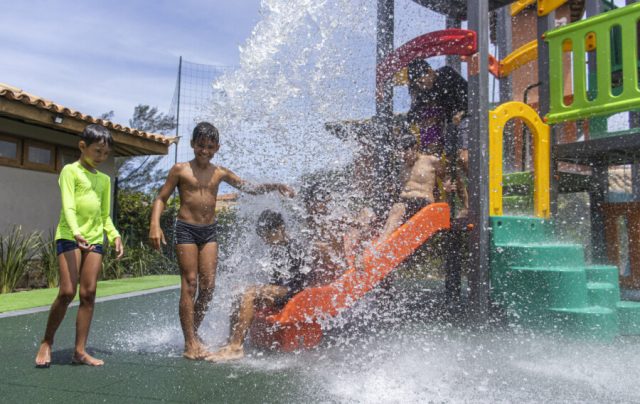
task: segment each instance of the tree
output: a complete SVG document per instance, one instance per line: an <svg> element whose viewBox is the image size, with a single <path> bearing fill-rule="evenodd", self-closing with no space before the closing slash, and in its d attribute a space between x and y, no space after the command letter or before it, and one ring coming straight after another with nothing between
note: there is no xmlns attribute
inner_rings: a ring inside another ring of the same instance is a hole
<svg viewBox="0 0 640 404"><path fill-rule="evenodd" d="M101 119L111 121L113 118L115 114L113 110L111 110L107 112L102 114L97 118Z"/></svg>
<svg viewBox="0 0 640 404"><path fill-rule="evenodd" d="M118 171L119 188L127 190L138 190L143 191L156 190L161 184L168 171L157 167L164 156L147 156L145 157L136 157L120 158L116 159L116 167ZM158 112L158 108L147 105L139 104L134 109L133 117L129 121L129 127L143 131L164 134L169 134L176 126L176 122L173 116Z"/></svg>

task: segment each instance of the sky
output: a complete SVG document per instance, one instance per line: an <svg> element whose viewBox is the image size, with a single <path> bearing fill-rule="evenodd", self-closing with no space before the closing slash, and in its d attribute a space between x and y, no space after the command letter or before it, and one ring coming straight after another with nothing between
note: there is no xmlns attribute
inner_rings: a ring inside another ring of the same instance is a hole
<svg viewBox="0 0 640 404"><path fill-rule="evenodd" d="M160 111L167 112L173 96L180 56L191 62L229 66L237 66L239 59L239 46L245 41L260 18L260 0L183 0L179 1L159 0L155 1L141 0L116 1L98 0L0 0L3 22L0 26L0 52L3 56L0 65L0 81L69 107L94 116L113 110L115 122L127 124L135 105L144 104L158 107Z"/></svg>

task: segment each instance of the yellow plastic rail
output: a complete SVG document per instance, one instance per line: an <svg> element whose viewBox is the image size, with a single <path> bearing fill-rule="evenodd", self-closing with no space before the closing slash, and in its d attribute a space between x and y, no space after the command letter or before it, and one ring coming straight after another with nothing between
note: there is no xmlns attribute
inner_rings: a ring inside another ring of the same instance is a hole
<svg viewBox="0 0 640 404"><path fill-rule="evenodd" d="M511 15L514 16L521 12L523 10L536 2L536 0L519 0L511 4Z"/></svg>
<svg viewBox="0 0 640 404"><path fill-rule="evenodd" d="M550 178L550 127L542 122L536 111L526 104L513 101L502 104L489 112L489 200L490 216L503 216L503 134L506 123L512 119L519 118L526 124L530 131L533 139L534 151L534 213L536 217L545 218L550 217L550 198L549 194Z"/></svg>
<svg viewBox="0 0 640 404"><path fill-rule="evenodd" d="M507 77L512 72L522 66L538 58L537 40L534 40L520 47L505 57L500 63L500 77Z"/></svg>
<svg viewBox="0 0 640 404"><path fill-rule="evenodd" d="M537 5L537 10L538 16L544 16L557 9L569 0L538 0ZM536 2L536 0L519 0L511 4L511 15L514 16L520 12ZM597 0L590 0L593 1Z"/></svg>
<svg viewBox="0 0 640 404"><path fill-rule="evenodd" d="M561 6L565 4L569 0L538 0L538 16L544 16L559 8ZM592 1L599 1L597 0L589 0Z"/></svg>

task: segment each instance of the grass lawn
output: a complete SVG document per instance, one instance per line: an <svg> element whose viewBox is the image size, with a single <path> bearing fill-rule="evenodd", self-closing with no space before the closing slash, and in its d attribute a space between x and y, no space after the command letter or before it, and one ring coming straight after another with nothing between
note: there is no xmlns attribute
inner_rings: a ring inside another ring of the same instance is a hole
<svg viewBox="0 0 640 404"><path fill-rule="evenodd" d="M97 292L97 297L103 297L132 292L169 286L178 285L180 278L178 275L151 275L142 277L102 281L98 281ZM41 289L5 294L0 294L0 313L10 311L27 309L37 307L50 305L53 301L58 292L57 288Z"/></svg>

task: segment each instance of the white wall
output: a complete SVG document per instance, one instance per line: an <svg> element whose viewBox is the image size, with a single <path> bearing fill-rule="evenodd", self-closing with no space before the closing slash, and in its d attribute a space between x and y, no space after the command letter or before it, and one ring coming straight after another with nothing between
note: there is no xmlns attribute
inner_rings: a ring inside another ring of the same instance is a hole
<svg viewBox="0 0 640 404"><path fill-rule="evenodd" d="M25 231L41 230L44 235L48 235L49 231L54 231L58 223L60 211L60 194L57 181L59 174L42 172L4 166L0 166L0 234L6 234L14 224L21 225ZM113 189L113 174L115 167L113 156L98 168L112 177L112 191Z"/></svg>
<svg viewBox="0 0 640 404"><path fill-rule="evenodd" d="M57 181L59 174L4 166L0 165L0 234L6 234L14 224L21 225L25 231L39 230L46 236L57 227L60 211L60 194ZM78 137L70 134L11 120L4 118L0 118L0 133L38 140L45 141L49 143L71 147L77 147ZM113 190L115 167L114 157L110 156L98 169L111 177Z"/></svg>

